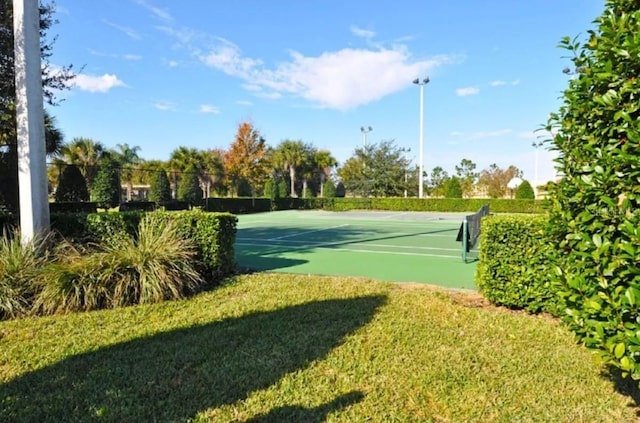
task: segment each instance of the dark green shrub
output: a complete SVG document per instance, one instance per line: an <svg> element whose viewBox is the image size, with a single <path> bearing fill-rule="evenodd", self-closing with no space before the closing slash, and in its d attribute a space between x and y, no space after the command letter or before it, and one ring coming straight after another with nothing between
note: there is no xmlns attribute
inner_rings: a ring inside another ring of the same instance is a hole
<svg viewBox="0 0 640 423"><path fill-rule="evenodd" d="M150 185L149 197L150 201L154 202L158 205L162 206L171 200L171 189L170 182L168 178L167 173L163 170L159 170L154 172L151 178Z"/></svg>
<svg viewBox="0 0 640 423"><path fill-rule="evenodd" d="M252 197L253 195L253 191L251 186L247 180L245 179L240 179L239 184L238 182L237 196L240 197Z"/></svg>
<svg viewBox="0 0 640 423"><path fill-rule="evenodd" d="M482 219L479 261L476 271L476 284L478 288L487 299L495 304L518 309L524 309L530 312L548 312L556 315L560 315L561 309L557 292L558 287L552 283L555 264L552 260L551 243L545 231L548 221L548 216L494 215Z"/></svg>
<svg viewBox="0 0 640 423"><path fill-rule="evenodd" d="M273 178L271 178L266 181L264 188L264 197L268 198L272 200L279 198L279 193L277 187L277 181Z"/></svg>
<svg viewBox="0 0 640 423"><path fill-rule="evenodd" d="M323 197L326 198L334 198L337 196L337 192L335 183L331 180L329 179L324 183L323 188Z"/></svg>
<svg viewBox="0 0 640 423"><path fill-rule="evenodd" d="M449 178L445 181L443 186L444 194L445 198L462 198L463 194L462 186L458 177L453 176Z"/></svg>
<svg viewBox="0 0 640 423"><path fill-rule="evenodd" d="M236 214L240 214L262 212L270 211L271 209L272 201L267 198L210 198L205 205L205 210L215 212L226 212Z"/></svg>
<svg viewBox="0 0 640 423"><path fill-rule="evenodd" d="M346 189L341 180L337 185L336 183L336 198L344 198L346 194Z"/></svg>
<svg viewBox="0 0 640 423"><path fill-rule="evenodd" d="M515 192L515 199L533 200L535 197L534 189L529 182L525 180L518 186Z"/></svg>
<svg viewBox="0 0 640 423"><path fill-rule="evenodd" d="M64 169L60 177L60 181L55 193L55 202L68 202L89 201L89 194L87 188L86 180L76 165L67 165Z"/></svg>
<svg viewBox="0 0 640 423"><path fill-rule="evenodd" d="M279 181L277 185L278 193L278 198L284 198L289 197L289 192L290 186L286 182L281 180L282 181Z"/></svg>
<svg viewBox="0 0 640 423"><path fill-rule="evenodd" d="M200 186L198 175L196 170L193 166L189 166L178 183L178 190L177 194L178 200L189 203L191 206L198 205L202 202L203 195Z"/></svg>
<svg viewBox="0 0 640 423"><path fill-rule="evenodd" d="M104 159L93 182L91 193L92 200L101 208L112 208L116 206L120 203L121 195L121 190L120 177L117 163L111 159Z"/></svg>
<svg viewBox="0 0 640 423"><path fill-rule="evenodd" d="M567 71L575 73L564 93L564 101L558 113L552 114L547 128L553 131L554 149L558 151L557 166L564 178L552 189L551 236L555 243L554 249L566 265L557 267L558 281L567 309L566 322L584 345L600 352L605 361L621 369L624 374L640 380L640 267L638 263L640 252L640 129L637 122L640 115L640 78L640 3L628 0L607 0L605 12L595 21L597 29L589 32L589 39L584 43L566 38L561 43L573 57L573 68Z"/></svg>

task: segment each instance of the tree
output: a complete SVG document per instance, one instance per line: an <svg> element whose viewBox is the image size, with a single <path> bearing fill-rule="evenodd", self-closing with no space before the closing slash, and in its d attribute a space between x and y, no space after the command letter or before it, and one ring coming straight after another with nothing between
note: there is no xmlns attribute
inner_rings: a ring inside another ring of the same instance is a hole
<svg viewBox="0 0 640 423"><path fill-rule="evenodd" d="M452 176L445 181L443 185L443 189L445 198L463 198L463 193L461 181L458 176Z"/></svg>
<svg viewBox="0 0 640 423"><path fill-rule="evenodd" d="M481 171L478 183L481 186L486 190L487 194L490 198L501 198L505 196L507 192L507 186L510 180L516 177L521 177L522 173L518 168L512 165L505 169L500 168L497 164L493 163L489 168Z"/></svg>
<svg viewBox="0 0 640 423"><path fill-rule="evenodd" d="M118 164L112 157L105 157L102 162L99 170L95 178L91 192L92 201L98 203L98 207L108 209L116 206L120 203L121 197L121 193L120 178L118 170Z"/></svg>
<svg viewBox="0 0 640 423"><path fill-rule="evenodd" d="M14 47L13 14L12 0L0 0L0 67L2 74L0 81L0 201L11 210L16 210L18 203L18 167L16 120ZM51 56L55 39L47 40L47 33L56 22L53 17L54 11L54 3L40 3L40 21L43 94L48 105L57 105L56 93L68 88L71 81L74 77L71 66L59 68L52 70L49 60ZM55 155L59 150L63 138L62 134L56 127L54 117L45 109L45 134L46 150L48 155Z"/></svg>
<svg viewBox="0 0 640 423"><path fill-rule="evenodd" d="M210 192L212 188L217 192L222 191L224 178L224 159L223 161L224 151L212 149L202 152L202 162L201 181L205 189L206 198L211 197Z"/></svg>
<svg viewBox="0 0 640 423"><path fill-rule="evenodd" d="M515 192L515 198L518 199L535 199L535 194L533 188L530 183L526 180L525 180L518 186Z"/></svg>
<svg viewBox="0 0 640 423"><path fill-rule="evenodd" d="M162 206L168 202L172 200L171 193L171 188L170 184L169 179L166 172L162 169L155 171L151 177L150 186L149 199L154 202L158 205Z"/></svg>
<svg viewBox="0 0 640 423"><path fill-rule="evenodd" d="M473 193L473 189L475 181L479 174L475 170L477 165L472 161L463 157L460 164L455 166L456 174L459 180L461 186L463 197L469 197Z"/></svg>
<svg viewBox="0 0 640 423"><path fill-rule="evenodd" d="M66 166L62 173L55 195L55 202L70 202L89 201L89 194L84 176L82 174L76 165L66 165Z"/></svg>
<svg viewBox="0 0 640 423"><path fill-rule="evenodd" d="M103 144L90 138L85 138L79 137L72 140L69 144L65 145L61 148L61 154L66 163L78 166L86 181L89 190L91 190L94 178L97 173L100 161L103 155L106 150Z"/></svg>
<svg viewBox="0 0 640 423"><path fill-rule="evenodd" d="M356 195L382 197L398 197L402 196L407 185L405 181L409 167L409 163L405 156L405 149L396 146L394 139L368 145L366 150L358 148L352 157L348 159L342 167L338 170L338 174L346 189Z"/></svg>
<svg viewBox="0 0 640 423"><path fill-rule="evenodd" d="M290 182L290 193L292 197L298 197L295 189L296 175L296 171L300 168L309 164L311 152L311 147L300 140L283 140L276 148L273 157L274 165L289 172Z"/></svg>
<svg viewBox="0 0 640 423"><path fill-rule="evenodd" d="M117 149L115 153L115 158L121 168L120 176L123 181L127 183L127 200L130 201L132 197L134 171L135 167L141 163L142 159L138 156L139 146L130 147L127 143L116 145Z"/></svg>
<svg viewBox="0 0 640 423"><path fill-rule="evenodd" d="M556 168L564 177L551 190L551 235L559 262L551 266L558 271L548 273L554 277L567 311L565 320L581 342L599 352L605 363L619 368L624 376L630 375L634 380L640 379L640 359L638 355L638 312L640 271L638 267L640 214L640 196L638 192L640 161L640 129L637 123L640 116L640 88L638 76L640 72L640 5L637 0L607 0L605 10L595 21L597 28L588 32L588 39L583 42L566 37L560 43L572 58L573 65L565 73L573 74L563 95L563 103L558 112L552 114L545 128L551 133L553 149L557 151Z"/></svg>
<svg viewBox="0 0 640 423"><path fill-rule="evenodd" d="M331 170L338 165L337 161L331 154L328 150L316 150L314 153L313 162L315 165L319 175L320 179L320 197L324 197L324 186L327 179L331 174Z"/></svg>
<svg viewBox="0 0 640 423"><path fill-rule="evenodd" d="M430 193L430 195L439 197L440 196L444 196L444 185L445 181L449 179L448 173L440 166L436 166L431 172L428 182L428 186Z"/></svg>
<svg viewBox="0 0 640 423"><path fill-rule="evenodd" d="M234 141L225 155L224 160L226 178L233 191L237 194L241 180L248 182L254 195L269 177L266 158L267 151L265 140L250 122L243 122L238 126L238 130Z"/></svg>
<svg viewBox="0 0 640 423"><path fill-rule="evenodd" d="M178 187L178 200L188 202L191 206L199 204L203 198L203 194L200 185L197 171L194 166L188 166L180 180Z"/></svg>
<svg viewBox="0 0 640 423"><path fill-rule="evenodd" d="M326 198L333 198L337 197L337 192L335 183L330 179L328 179L323 185L323 197Z"/></svg>

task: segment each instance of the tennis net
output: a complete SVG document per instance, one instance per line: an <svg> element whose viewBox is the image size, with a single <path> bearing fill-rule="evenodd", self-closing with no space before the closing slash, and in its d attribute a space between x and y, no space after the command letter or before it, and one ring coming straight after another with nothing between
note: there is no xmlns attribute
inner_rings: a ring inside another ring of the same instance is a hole
<svg viewBox="0 0 640 423"><path fill-rule="evenodd" d="M467 255L476 245L480 236L482 218L490 214L489 205L485 203L479 210L479 211L473 214L465 216L458 232L457 239L458 242L462 242L463 259L466 263L467 259Z"/></svg>

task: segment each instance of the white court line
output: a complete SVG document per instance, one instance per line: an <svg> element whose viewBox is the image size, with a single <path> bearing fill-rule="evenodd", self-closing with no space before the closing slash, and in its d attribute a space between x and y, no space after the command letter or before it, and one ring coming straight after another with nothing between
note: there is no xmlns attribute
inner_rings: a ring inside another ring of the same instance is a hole
<svg viewBox="0 0 640 423"><path fill-rule="evenodd" d="M367 241L349 241L327 242L299 241L291 240L284 240L277 245L301 244L293 248L307 248L326 247L340 245L360 244L365 247L406 249L419 250L453 251L461 251L461 248L444 248L420 246L411 246L367 243ZM244 241L248 241L256 243L251 245L271 246L267 243L275 241L278 242L277 240L267 240L260 238L241 237L237 239L239 245ZM242 244L246 246L250 244Z"/></svg>
<svg viewBox="0 0 640 423"><path fill-rule="evenodd" d="M349 224L344 224L342 225L341 225L325 228L307 231L292 233L294 234L284 235L279 237L273 238L268 239L268 241L275 241L280 240L285 238L294 237L302 235L324 231L335 229L347 226L349 226Z"/></svg>
<svg viewBox="0 0 640 423"><path fill-rule="evenodd" d="M342 251L348 252L367 253L393 255L416 256L427 257L450 258L460 259L460 255L453 256L449 255L445 255L425 253L396 252L388 251L381 251L358 249L353 249L341 248L337 249L328 247L320 246L288 246L287 248L296 250L305 249L310 247L316 249L329 250L341 252ZM236 245L253 246L265 246L264 244L246 243L241 242L237 242Z"/></svg>

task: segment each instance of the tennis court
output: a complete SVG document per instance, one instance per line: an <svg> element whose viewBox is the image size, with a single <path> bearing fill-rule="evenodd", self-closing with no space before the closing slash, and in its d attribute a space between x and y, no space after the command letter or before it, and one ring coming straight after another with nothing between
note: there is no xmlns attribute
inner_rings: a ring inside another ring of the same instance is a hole
<svg viewBox="0 0 640 423"><path fill-rule="evenodd" d="M236 244L236 259L240 267L263 271L327 275L366 277L386 281L427 283L454 288L475 288L474 281L476 251L470 251L468 263L462 261L462 245L455 238L466 213L382 212L359 211L341 212L317 211L300 211L296 210L244 215L239 216Z"/></svg>

